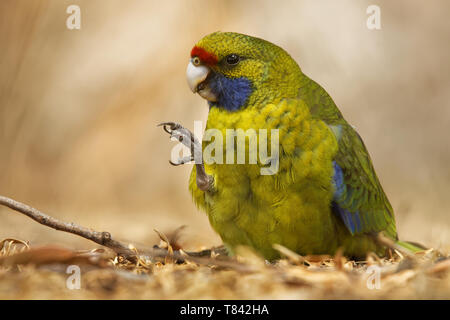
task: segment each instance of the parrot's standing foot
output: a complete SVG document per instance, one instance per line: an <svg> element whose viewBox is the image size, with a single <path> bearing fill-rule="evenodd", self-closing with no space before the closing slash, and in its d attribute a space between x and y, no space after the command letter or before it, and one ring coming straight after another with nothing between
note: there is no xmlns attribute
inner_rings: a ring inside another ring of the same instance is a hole
<svg viewBox="0 0 450 320"><path fill-rule="evenodd" d="M177 139L177 140L190 149L191 155L180 159L176 162L169 161L172 165L176 166L184 164L188 162L195 161L196 169L196 182L199 189L206 192L214 192L214 181L213 177L207 174L205 170L203 162L202 149L202 145L191 131L185 128L178 123L170 122L159 123L158 126L163 126L164 131L171 135L169 136Z"/></svg>

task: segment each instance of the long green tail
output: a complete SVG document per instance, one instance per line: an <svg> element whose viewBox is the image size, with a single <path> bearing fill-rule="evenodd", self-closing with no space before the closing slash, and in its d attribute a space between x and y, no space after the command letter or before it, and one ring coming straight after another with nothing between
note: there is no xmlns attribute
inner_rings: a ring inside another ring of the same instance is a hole
<svg viewBox="0 0 450 320"><path fill-rule="evenodd" d="M415 253L424 251L428 249L424 246L418 243L406 241L396 241L396 244L402 248L412 253Z"/></svg>

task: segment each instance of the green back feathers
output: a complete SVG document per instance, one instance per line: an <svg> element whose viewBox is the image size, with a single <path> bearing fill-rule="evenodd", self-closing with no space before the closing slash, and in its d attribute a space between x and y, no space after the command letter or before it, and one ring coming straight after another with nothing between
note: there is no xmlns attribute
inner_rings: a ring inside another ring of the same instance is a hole
<svg viewBox="0 0 450 320"><path fill-rule="evenodd" d="M343 193L335 200L337 206L346 211L349 219L347 227L351 229L349 225L354 225L354 230L349 230L353 233L373 233L384 231L390 238L397 239L397 235L393 210L385 194L377 177L368 152L361 138L354 128L345 120L332 99L324 89L304 74L301 81L300 98L304 100L310 108L312 114L329 125L336 137L339 148L334 160L343 173ZM359 222L361 227L356 228Z"/></svg>

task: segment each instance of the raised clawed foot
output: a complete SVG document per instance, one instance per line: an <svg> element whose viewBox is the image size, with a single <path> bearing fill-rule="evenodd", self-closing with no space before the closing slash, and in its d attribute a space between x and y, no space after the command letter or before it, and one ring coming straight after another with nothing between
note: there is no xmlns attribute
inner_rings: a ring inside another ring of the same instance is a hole
<svg viewBox="0 0 450 320"><path fill-rule="evenodd" d="M191 155L177 160L176 162L169 160L170 165L178 166L195 160L196 170L196 182L199 189L203 191L212 192L214 189L214 178L206 173L203 162L202 149L201 144L195 136L190 130L185 128L178 123L170 122L164 122L157 125L163 127L164 131L184 145L191 151Z"/></svg>

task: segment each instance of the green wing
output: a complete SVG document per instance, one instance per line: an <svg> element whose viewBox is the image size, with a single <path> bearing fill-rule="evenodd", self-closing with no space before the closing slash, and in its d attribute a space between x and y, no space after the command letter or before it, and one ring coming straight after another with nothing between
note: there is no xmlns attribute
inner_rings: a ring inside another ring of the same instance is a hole
<svg viewBox="0 0 450 320"><path fill-rule="evenodd" d="M349 124L345 123L337 126L331 126L337 137L339 149L334 161L335 175L334 174L335 191L334 200L332 205L335 213L339 215L348 229L352 234L369 233L376 233L382 231L393 239L397 239L394 214L391 206L381 186L377 177L367 150L361 138L355 130Z"/></svg>
<svg viewBox="0 0 450 320"><path fill-rule="evenodd" d="M328 124L337 138L339 148L333 164L335 169L334 181L336 189L332 206L334 211L342 220L352 234L384 232L393 239L397 239L397 235L393 210L381 186L377 177L367 150L362 140L358 134L345 120L329 94L318 84L303 74L300 84L299 95L309 106L312 115Z"/></svg>

